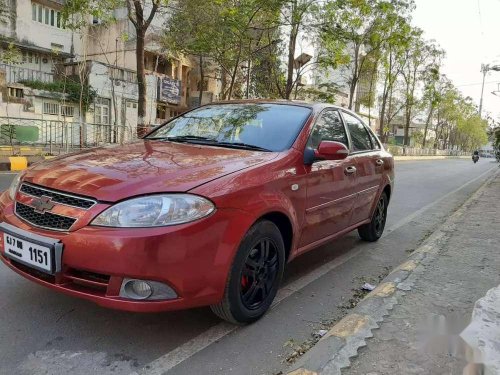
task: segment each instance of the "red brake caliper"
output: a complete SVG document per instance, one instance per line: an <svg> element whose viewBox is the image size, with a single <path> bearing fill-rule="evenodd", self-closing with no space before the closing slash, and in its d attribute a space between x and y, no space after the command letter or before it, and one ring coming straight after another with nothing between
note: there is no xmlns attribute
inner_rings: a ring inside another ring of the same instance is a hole
<svg viewBox="0 0 500 375"><path fill-rule="evenodd" d="M242 276L241 281L241 285L243 289L247 287L246 286L248 285L248 280L247 276Z"/></svg>

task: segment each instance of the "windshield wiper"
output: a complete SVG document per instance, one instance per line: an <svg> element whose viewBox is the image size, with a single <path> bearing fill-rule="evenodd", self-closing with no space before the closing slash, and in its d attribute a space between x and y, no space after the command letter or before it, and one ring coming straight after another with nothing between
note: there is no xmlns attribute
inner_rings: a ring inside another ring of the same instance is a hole
<svg viewBox="0 0 500 375"><path fill-rule="evenodd" d="M272 152L272 150L258 146L250 144L239 142L217 142L217 145L219 145L227 147L232 147L242 149L246 149L260 151L268 152Z"/></svg>
<svg viewBox="0 0 500 375"><path fill-rule="evenodd" d="M147 139L158 140L170 141L177 142L175 141L181 142L185 142L193 140L196 141L213 142L217 142L217 141L211 138L199 136L189 135L185 135L183 136L169 136L159 137L149 138Z"/></svg>
<svg viewBox="0 0 500 375"><path fill-rule="evenodd" d="M187 135L183 136L171 136L152 138L148 139L155 139L167 141L178 142L183 142L201 144L205 144L224 147L228 147L242 149L254 150L258 151L271 152L272 150L258 146L241 142L229 142L219 141L215 139L201 136Z"/></svg>

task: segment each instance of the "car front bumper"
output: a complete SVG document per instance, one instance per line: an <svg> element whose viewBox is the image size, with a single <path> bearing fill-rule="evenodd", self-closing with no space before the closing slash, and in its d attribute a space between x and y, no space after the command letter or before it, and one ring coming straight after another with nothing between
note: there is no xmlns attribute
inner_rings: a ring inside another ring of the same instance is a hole
<svg viewBox="0 0 500 375"><path fill-rule="evenodd" d="M183 309L214 304L221 300L232 261L241 240L252 223L252 219L242 211L231 209L220 209L209 217L187 224L158 228L108 228L87 226L71 232L56 232L33 227L20 219L13 213L13 203L5 192L0 198L0 222L9 224L27 235L33 234L58 240L63 244L60 269L53 274L48 274L19 263L6 256L4 247L0 245L0 259L11 269L28 279L42 285L66 294L90 300L105 307L138 312L154 312ZM166 300L133 300L120 297L120 290L124 279L148 280L165 284L177 293L177 298Z"/></svg>

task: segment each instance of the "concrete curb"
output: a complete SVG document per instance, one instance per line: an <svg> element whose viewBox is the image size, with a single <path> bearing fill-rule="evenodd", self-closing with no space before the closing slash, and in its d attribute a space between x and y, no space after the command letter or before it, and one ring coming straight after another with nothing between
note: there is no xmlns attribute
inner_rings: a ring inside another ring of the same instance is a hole
<svg viewBox="0 0 500 375"><path fill-rule="evenodd" d="M403 161L424 160L435 160L454 159L469 159L472 157L468 156L394 156L394 160L397 161Z"/></svg>
<svg viewBox="0 0 500 375"><path fill-rule="evenodd" d="M48 156L14 156L4 157L0 156L0 172L11 171L20 171L24 170L34 163L44 160L48 160L54 157Z"/></svg>
<svg viewBox="0 0 500 375"><path fill-rule="evenodd" d="M430 236L426 242L409 256L407 261L396 268L346 316L341 320L309 351L295 363L288 375L340 375L342 368L350 367L350 358L357 356L359 348L367 345L366 339L373 337L372 330L380 327L380 325L396 304L400 303L406 292L411 290L415 282L424 271L426 267L436 256L456 228L457 222L496 176L500 172L494 172L476 192L457 210Z"/></svg>

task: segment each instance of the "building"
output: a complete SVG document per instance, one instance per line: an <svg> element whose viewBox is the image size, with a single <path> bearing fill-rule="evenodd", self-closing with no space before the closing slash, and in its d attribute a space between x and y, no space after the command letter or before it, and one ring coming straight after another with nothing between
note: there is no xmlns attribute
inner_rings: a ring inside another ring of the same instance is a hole
<svg viewBox="0 0 500 375"><path fill-rule="evenodd" d="M98 19L89 17L88 26L76 32L64 27L61 14L64 0L10 0L12 15L5 24L0 23L0 144L39 144L53 152L62 149L128 141L134 138L137 125L138 89L136 69L135 30L128 18L126 8L115 10L113 16L116 22L105 24ZM218 99L218 81L208 77L204 83L199 82L198 68L195 61L189 57L172 55L162 44L160 37L164 23L168 21L169 13L159 12L146 33L145 52L146 84L147 88L145 124L157 125L199 104L199 89L204 90L202 104ZM82 97L92 100L82 101Z"/></svg>

